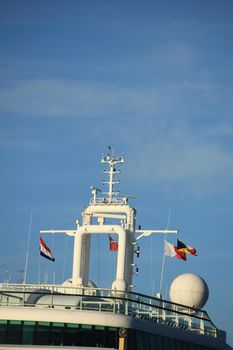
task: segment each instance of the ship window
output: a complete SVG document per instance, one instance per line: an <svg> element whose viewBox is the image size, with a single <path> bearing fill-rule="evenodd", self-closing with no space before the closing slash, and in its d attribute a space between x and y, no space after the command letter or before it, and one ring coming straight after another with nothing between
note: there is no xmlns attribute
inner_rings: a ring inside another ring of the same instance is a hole
<svg viewBox="0 0 233 350"><path fill-rule="evenodd" d="M80 346L92 346L93 342L93 331L90 325L82 325L82 326L79 331L78 335L75 340L75 345ZM82 327L85 326L87 327Z"/></svg>
<svg viewBox="0 0 233 350"><path fill-rule="evenodd" d="M175 349L179 350L176 346L176 340L171 338L170 339L170 350L177 350Z"/></svg>
<svg viewBox="0 0 233 350"><path fill-rule="evenodd" d="M118 336L117 329L113 327L106 327L105 336L105 346L109 348L118 348ZM136 348L134 349L136 350Z"/></svg>
<svg viewBox="0 0 233 350"><path fill-rule="evenodd" d="M26 325L34 325L37 323L34 321L23 321L23 324Z"/></svg>
<svg viewBox="0 0 233 350"><path fill-rule="evenodd" d="M35 322L25 321L23 323L22 341L21 343L24 344L30 344L30 345L34 343L34 336L35 326Z"/></svg>
<svg viewBox="0 0 233 350"><path fill-rule="evenodd" d="M51 324L48 322L40 322L42 321L38 322L38 326L47 326L47 327Z"/></svg>
<svg viewBox="0 0 233 350"><path fill-rule="evenodd" d="M22 323L19 321L14 320L8 322L6 338L6 343L9 344L19 344L21 343L22 329Z"/></svg>
<svg viewBox="0 0 233 350"><path fill-rule="evenodd" d="M156 345L156 350L163 350L163 346L162 337L161 336L157 336L156 339L157 347Z"/></svg>
<svg viewBox="0 0 233 350"><path fill-rule="evenodd" d="M50 330L49 343L49 345L62 345L63 343L63 332L64 324L62 323L53 323Z"/></svg>
<svg viewBox="0 0 233 350"><path fill-rule="evenodd" d="M118 348L118 328L112 327L97 326L59 323L57 322L45 322L23 321L8 321L2 320L0 323L0 343L17 344L40 345L55 345L78 346L88 346Z"/></svg>
<svg viewBox="0 0 233 350"><path fill-rule="evenodd" d="M63 341L63 345L71 346L75 345L75 339L78 333L78 325L76 324L67 324L64 330Z"/></svg>
<svg viewBox="0 0 233 350"><path fill-rule="evenodd" d="M137 350L144 350L143 347L142 337L140 332L138 330L136 333L136 337L137 341L136 339L137 346Z"/></svg>
<svg viewBox="0 0 233 350"><path fill-rule="evenodd" d="M137 349L136 332L133 330L128 330L128 348L133 350L137 350L138 348Z"/></svg>
<svg viewBox="0 0 233 350"><path fill-rule="evenodd" d="M83 329L90 329L93 327L91 325L87 324L82 324L81 327Z"/></svg>
<svg viewBox="0 0 233 350"><path fill-rule="evenodd" d="M17 320L11 320L10 319L9 324L20 325L21 323L21 321Z"/></svg>
<svg viewBox="0 0 233 350"><path fill-rule="evenodd" d="M46 345L48 344L49 336L49 327L50 323L48 322L38 322L37 325L35 335L35 339L34 344L39 345Z"/></svg>
<svg viewBox="0 0 233 350"><path fill-rule="evenodd" d="M178 346L177 344L177 341L175 339L168 337L163 337L163 347L164 349L175 350L186 350L186 349L183 344L185 343L180 342Z"/></svg>
<svg viewBox="0 0 233 350"><path fill-rule="evenodd" d="M170 339L166 337L163 337L163 348L167 350L168 349L170 349ZM181 350L180 348L179 350Z"/></svg>
<svg viewBox="0 0 233 350"><path fill-rule="evenodd" d="M141 334L143 346L143 350L149 349L150 347L149 341L150 339L147 333L142 332Z"/></svg>
<svg viewBox="0 0 233 350"><path fill-rule="evenodd" d="M95 329L98 330L104 330L104 326L95 326Z"/></svg>
<svg viewBox="0 0 233 350"><path fill-rule="evenodd" d="M67 326L69 328L78 328L78 325L76 324L68 323Z"/></svg>
<svg viewBox="0 0 233 350"><path fill-rule="evenodd" d="M0 320L0 343L6 343L6 339L7 325L7 321L5 320Z"/></svg>
<svg viewBox="0 0 233 350"><path fill-rule="evenodd" d="M186 350L190 350L190 343L184 342L183 343L183 349Z"/></svg>
<svg viewBox="0 0 233 350"><path fill-rule="evenodd" d="M188 343L183 341L177 340L177 345L178 343L177 347L178 349L185 350L189 350L190 349L189 345L191 344Z"/></svg>
<svg viewBox="0 0 233 350"><path fill-rule="evenodd" d="M152 334L150 334L150 348L152 349L156 349L156 335Z"/></svg>
<svg viewBox="0 0 233 350"><path fill-rule="evenodd" d="M54 322L53 321L52 326L59 327L60 327L64 328L65 324L64 323Z"/></svg>
<svg viewBox="0 0 233 350"><path fill-rule="evenodd" d="M97 326L93 327L95 328L93 332L93 341L91 345L97 347L103 347L105 343L105 328L102 326Z"/></svg>

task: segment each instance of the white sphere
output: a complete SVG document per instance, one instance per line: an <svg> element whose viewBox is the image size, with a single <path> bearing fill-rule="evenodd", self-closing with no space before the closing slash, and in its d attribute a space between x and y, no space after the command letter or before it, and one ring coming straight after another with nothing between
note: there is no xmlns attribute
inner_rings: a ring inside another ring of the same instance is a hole
<svg viewBox="0 0 233 350"><path fill-rule="evenodd" d="M201 309L205 304L207 300L209 295L209 291L208 287L206 283L200 276L194 274L188 273L180 275L172 282L169 293L170 294L170 298L172 302L184 305Z"/></svg>

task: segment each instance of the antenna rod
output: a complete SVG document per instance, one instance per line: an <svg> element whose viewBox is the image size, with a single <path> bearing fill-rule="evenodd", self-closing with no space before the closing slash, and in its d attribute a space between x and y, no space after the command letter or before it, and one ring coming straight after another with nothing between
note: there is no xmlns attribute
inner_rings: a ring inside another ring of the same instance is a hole
<svg viewBox="0 0 233 350"><path fill-rule="evenodd" d="M165 261L164 244L163 246L163 256L161 269L160 284L159 293L162 293L162 286L164 273ZM168 230L170 223L171 214L171 210L169 210L168 217L167 225L166 230ZM164 237L164 243L165 245L165 241L167 237L167 234L165 234Z"/></svg>
<svg viewBox="0 0 233 350"><path fill-rule="evenodd" d="M114 154L114 150L112 151L112 155L110 155L111 148L112 147L108 146L108 153L107 157L102 157L101 163L106 163L109 165L109 169L108 171L104 171L104 174L109 174L109 178L108 181L103 181L103 184L108 184L109 188L107 193L108 195L108 201L111 203L113 201L113 197L116 193L114 191L114 185L120 183L119 181L115 181L115 174L117 174L120 172L115 169L115 164L124 163L124 159L123 155L119 158L115 158Z"/></svg>
<svg viewBox="0 0 233 350"><path fill-rule="evenodd" d="M26 284L27 271L28 265L29 254L30 238L31 234L32 218L32 211L31 209L30 217L29 226L28 235L27 250L26 256L25 267L24 279L23 284Z"/></svg>

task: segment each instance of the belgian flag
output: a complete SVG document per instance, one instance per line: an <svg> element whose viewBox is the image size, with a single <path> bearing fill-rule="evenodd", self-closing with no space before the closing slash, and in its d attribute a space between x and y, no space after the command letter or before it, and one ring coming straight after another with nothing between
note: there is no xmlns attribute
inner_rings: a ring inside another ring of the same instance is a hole
<svg viewBox="0 0 233 350"><path fill-rule="evenodd" d="M177 239L177 248L176 246L177 251L178 251L191 254L192 255L197 256L197 252L195 248L191 247Z"/></svg>

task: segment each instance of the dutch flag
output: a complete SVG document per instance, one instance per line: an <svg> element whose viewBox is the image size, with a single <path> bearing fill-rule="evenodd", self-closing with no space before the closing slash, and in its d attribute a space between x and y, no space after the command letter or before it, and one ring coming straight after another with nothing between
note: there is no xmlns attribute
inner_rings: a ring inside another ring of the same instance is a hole
<svg viewBox="0 0 233 350"><path fill-rule="evenodd" d="M52 261L55 261L55 259L52 255L51 251L45 243L43 239L42 238L41 236L40 239L40 255Z"/></svg>

